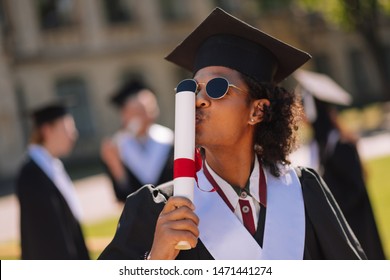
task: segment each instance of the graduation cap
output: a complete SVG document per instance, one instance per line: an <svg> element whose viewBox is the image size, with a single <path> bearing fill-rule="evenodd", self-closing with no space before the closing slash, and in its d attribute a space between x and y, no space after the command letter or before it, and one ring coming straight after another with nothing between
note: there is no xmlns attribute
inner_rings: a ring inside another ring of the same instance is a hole
<svg viewBox="0 0 390 280"><path fill-rule="evenodd" d="M50 122L62 117L67 114L69 113L66 106L60 101L53 101L49 103L48 103L37 108L32 111L31 116L35 126L39 127L46 123Z"/></svg>
<svg viewBox="0 0 390 280"><path fill-rule="evenodd" d="M352 99L351 95L340 86L332 79L327 75L301 69L299 69L292 75L297 81L300 88L307 93L312 95L315 98L321 101L337 105L341 105L346 106L352 104Z"/></svg>
<svg viewBox="0 0 390 280"><path fill-rule="evenodd" d="M194 73L200 69L209 66L223 66L231 68L251 77L260 82L268 82L279 83L312 57L309 54L285 43L248 24L216 7L209 16L182 42L166 57L167 60Z"/></svg>
<svg viewBox="0 0 390 280"><path fill-rule="evenodd" d="M111 103L112 103L119 108L121 108L127 100L129 98L136 95L139 91L146 89L149 89L144 83L139 80L132 80L127 82L119 89L119 90L112 95L110 99Z"/></svg>
<svg viewBox="0 0 390 280"><path fill-rule="evenodd" d="M352 104L352 98L348 92L347 92L332 79L327 75L301 69L299 69L292 75L298 83L297 90L301 92L305 112L306 116L310 122L316 121L324 106L335 105L339 105L346 106Z"/></svg>

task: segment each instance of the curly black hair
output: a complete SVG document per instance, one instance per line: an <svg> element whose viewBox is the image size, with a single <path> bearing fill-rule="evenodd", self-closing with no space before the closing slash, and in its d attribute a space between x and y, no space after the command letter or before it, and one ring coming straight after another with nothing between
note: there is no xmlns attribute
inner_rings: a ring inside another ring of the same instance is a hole
<svg viewBox="0 0 390 280"><path fill-rule="evenodd" d="M256 125L256 130L254 134L255 151L261 157L263 164L269 166L272 174L278 178L280 175L280 170L277 163L285 164L289 164L288 155L297 147L297 134L298 126L303 114L303 109L300 100L294 92L290 92L282 87L268 83L260 83L248 76L241 74L249 89L250 97L252 100L264 98L270 100L270 106L263 106L263 120Z"/></svg>

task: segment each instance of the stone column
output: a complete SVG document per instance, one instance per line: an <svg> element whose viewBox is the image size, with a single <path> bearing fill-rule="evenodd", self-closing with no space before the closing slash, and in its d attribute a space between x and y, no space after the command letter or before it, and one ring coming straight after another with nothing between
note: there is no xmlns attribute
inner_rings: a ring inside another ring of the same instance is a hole
<svg viewBox="0 0 390 280"><path fill-rule="evenodd" d="M21 159L24 148L23 145L24 141L21 129L21 123L19 119L19 113L15 96L15 92L9 59L5 54L2 47L3 46L2 35L0 32L0 113L0 155L1 153L0 162L0 178L9 178L15 174L19 163Z"/></svg>
<svg viewBox="0 0 390 280"><path fill-rule="evenodd" d="M8 2L10 15L10 19L14 28L14 45L16 53L24 56L28 56L36 54L39 50L40 46L40 32L38 16L37 17L38 12L35 6L35 1L27 0L13 0Z"/></svg>
<svg viewBox="0 0 390 280"><path fill-rule="evenodd" d="M79 2L81 11L80 10L81 20L81 28L83 36L84 43L88 49L96 50L104 48L104 34L103 30L104 28L103 11L101 6L101 1L91 0L84 0Z"/></svg>

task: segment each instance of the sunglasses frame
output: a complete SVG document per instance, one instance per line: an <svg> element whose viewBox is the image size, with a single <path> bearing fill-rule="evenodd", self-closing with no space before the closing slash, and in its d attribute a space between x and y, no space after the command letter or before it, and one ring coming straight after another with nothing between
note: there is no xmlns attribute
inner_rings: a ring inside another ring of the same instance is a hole
<svg viewBox="0 0 390 280"><path fill-rule="evenodd" d="M229 89L229 87L232 87L244 93L248 93L247 92L233 84L230 83L226 78L222 77L217 77L213 78L206 83L199 83L194 79L186 79L181 81L175 89L176 94L177 93L183 83L187 83L188 85L188 81L192 81L194 82L196 86L196 90L195 93L198 94L199 90L200 92L199 85L204 85L206 86L205 89L207 96L212 99L217 100L222 98L228 93ZM219 97L213 97L209 94L207 90L207 85L212 81L216 79L221 79L225 81L227 86L225 92Z"/></svg>

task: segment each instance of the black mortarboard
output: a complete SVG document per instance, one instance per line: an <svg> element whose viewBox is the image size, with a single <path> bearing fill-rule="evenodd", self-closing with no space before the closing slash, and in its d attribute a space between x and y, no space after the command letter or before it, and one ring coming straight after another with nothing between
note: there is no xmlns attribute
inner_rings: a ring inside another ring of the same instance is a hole
<svg viewBox="0 0 390 280"><path fill-rule="evenodd" d="M38 127L44 124L55 120L69 113L66 107L66 106L61 103L56 101L57 102L50 103L42 106L32 111L32 118L35 126Z"/></svg>
<svg viewBox="0 0 390 280"><path fill-rule="evenodd" d="M301 90L305 91L317 99L325 102L337 105L349 105L352 103L352 99L351 95L340 86L332 79L328 76L324 74L318 73L311 71L300 69L295 72L293 76L297 81Z"/></svg>
<svg viewBox="0 0 390 280"><path fill-rule="evenodd" d="M132 80L127 82L116 92L116 93L112 95L110 99L113 104L120 108L124 105L125 101L130 97L135 95L136 94L140 91L145 89L149 89L146 85L139 80Z"/></svg>
<svg viewBox="0 0 390 280"><path fill-rule="evenodd" d="M305 112L307 119L312 123L324 118L324 114L328 114L325 108L329 106L329 104L346 106L352 104L352 98L348 92L347 92L332 79L327 75L301 69L299 69L292 75L298 83L297 90L301 94ZM324 126L325 122L320 124Z"/></svg>
<svg viewBox="0 0 390 280"><path fill-rule="evenodd" d="M200 69L209 66L224 66L234 69L255 79L260 82L270 82L279 83L312 57L309 54L291 46L273 37L254 27L227 13L220 8L216 8L195 30L166 57L166 59L194 73Z"/></svg>

